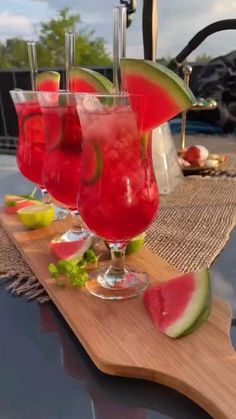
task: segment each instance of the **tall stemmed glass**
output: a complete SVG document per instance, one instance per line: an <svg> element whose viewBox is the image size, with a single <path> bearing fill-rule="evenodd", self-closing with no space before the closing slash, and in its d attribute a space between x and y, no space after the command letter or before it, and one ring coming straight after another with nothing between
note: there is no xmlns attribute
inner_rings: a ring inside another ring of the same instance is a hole
<svg viewBox="0 0 236 419"><path fill-rule="evenodd" d="M87 226L96 234L105 240L109 245L111 253L111 265L106 269L102 269L96 278L92 278L87 284L87 289L93 294L104 299L123 299L133 297L143 292L148 283L148 277L146 273L136 271L126 267L124 263L125 251L128 241L146 230L152 221L157 211L159 202L158 190L152 166L151 153L151 146L147 141L148 136L142 132L142 98L137 96L135 100L137 112L133 111L130 105L128 96L123 94L106 95L88 94L76 94L77 106L82 130L83 146L81 169L78 193L78 207L81 215Z"/></svg>
<svg viewBox="0 0 236 419"><path fill-rule="evenodd" d="M50 195L57 201L61 203L70 210L72 217L72 228L61 236L55 238L55 241L67 242L82 240L89 237L92 239L94 237L91 232L86 229L82 223L77 208L77 197L81 168L82 138L80 123L76 108L74 95L70 92L66 91L58 92L38 92L38 96L45 127L46 149L44 158L43 173L43 181Z"/></svg>
<svg viewBox="0 0 236 419"><path fill-rule="evenodd" d="M18 129L19 133L17 152L17 162L20 172L29 180L39 186L42 192L42 196L46 192L42 176L42 171L45 149L45 135L43 119L41 113L40 106L38 102L36 92L34 91L14 90L10 92L18 117Z"/></svg>

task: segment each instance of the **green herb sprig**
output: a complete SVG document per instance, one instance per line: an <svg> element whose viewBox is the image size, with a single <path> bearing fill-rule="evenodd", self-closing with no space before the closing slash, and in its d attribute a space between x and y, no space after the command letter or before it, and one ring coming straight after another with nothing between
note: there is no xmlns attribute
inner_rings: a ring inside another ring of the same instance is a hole
<svg viewBox="0 0 236 419"><path fill-rule="evenodd" d="M51 263L49 264L48 268L52 278L54 278L58 286L62 286L66 284L66 280L69 279L72 286L77 287L83 287L86 283L89 277L88 270L90 266L88 266L94 264L94 268L97 268L98 263L100 256L97 256L94 251L90 247L83 255L76 257L71 260L60 260L57 264Z"/></svg>

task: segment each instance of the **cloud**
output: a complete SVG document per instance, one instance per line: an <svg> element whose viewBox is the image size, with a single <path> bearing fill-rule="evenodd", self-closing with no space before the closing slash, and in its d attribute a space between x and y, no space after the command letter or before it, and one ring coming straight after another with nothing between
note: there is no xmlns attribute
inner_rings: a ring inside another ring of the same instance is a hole
<svg viewBox="0 0 236 419"><path fill-rule="evenodd" d="M198 0L194 0L180 3L180 0L173 0L170 2L164 2L164 0L159 0L159 50L160 56L167 55L177 55L180 51L198 31L211 23L224 19L228 19L235 15L236 7L236 0L224 0L224 3L220 0L204 0L204 3ZM216 35L210 36L196 51L195 56L204 52L214 55L220 55L224 52L229 52L235 48L234 38L232 32L223 31Z"/></svg>
<svg viewBox="0 0 236 419"><path fill-rule="evenodd" d="M27 36L32 35L33 31L33 22L27 17L23 15L19 14L13 14L8 11L3 11L1 12L0 13L0 20L1 36L6 38L18 36Z"/></svg>
<svg viewBox="0 0 236 419"><path fill-rule="evenodd" d="M19 5L19 0L2 0L6 2L6 8L13 11L0 13L0 36L29 36L33 36L35 27L34 20L36 15L40 21L45 21L52 17L56 17L56 13L63 8L68 7L71 13L80 13L84 27L95 30L95 36L100 36L104 38L110 53L112 50L112 9L116 0L22 0L22 7L17 9L18 15L16 12L16 6ZM218 20L226 19L235 16L236 8L236 0L204 0L204 2L197 0L191 0L184 2L177 0L165 1L167 0L159 0L159 21L158 25L159 29L157 53L159 57L168 56L176 56L186 45L195 34L206 26ZM209 37L189 58L190 60L196 56L205 53L214 56L220 55L229 52L235 48L235 34L230 31L224 31ZM142 10L143 0L137 0L137 10L134 16L132 24L127 33L127 55L135 57L143 57L142 22Z"/></svg>

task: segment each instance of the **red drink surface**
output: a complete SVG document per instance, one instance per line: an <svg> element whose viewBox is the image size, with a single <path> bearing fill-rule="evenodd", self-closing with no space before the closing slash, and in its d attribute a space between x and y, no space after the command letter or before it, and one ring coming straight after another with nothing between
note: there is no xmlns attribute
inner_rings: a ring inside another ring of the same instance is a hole
<svg viewBox="0 0 236 419"><path fill-rule="evenodd" d="M151 160L151 148L149 144L144 153L142 135L138 132L136 116L128 107L118 107L112 110L100 113L84 112L81 116L83 136L83 153L82 168L78 206L83 219L90 229L103 238L114 242L125 241L130 239L145 231L153 219L158 209L159 197Z"/></svg>
<svg viewBox="0 0 236 419"><path fill-rule="evenodd" d="M42 187L44 186L42 178L42 169L45 150L45 136L44 125L39 103L31 101L33 102L29 102L19 103L15 105L18 117L19 135L17 153L17 163L20 171L26 178Z"/></svg>
<svg viewBox="0 0 236 419"><path fill-rule="evenodd" d="M44 119L46 135L46 147L45 160L43 168L43 177L45 186L52 197L65 205L72 210L77 209L77 197L81 166L81 130L79 120L75 106L65 106L45 107L41 107Z"/></svg>

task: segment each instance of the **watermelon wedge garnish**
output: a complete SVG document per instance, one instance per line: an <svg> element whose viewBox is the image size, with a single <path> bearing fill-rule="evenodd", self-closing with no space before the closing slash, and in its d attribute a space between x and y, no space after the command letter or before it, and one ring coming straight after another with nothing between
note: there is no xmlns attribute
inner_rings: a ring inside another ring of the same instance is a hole
<svg viewBox="0 0 236 419"><path fill-rule="evenodd" d="M144 292L144 302L150 314L155 325L163 332L167 335L173 338L184 336L192 332L200 326L208 317L211 311L212 304L211 295L211 290L210 275L208 269L202 269L198 271L185 274L149 288Z"/></svg>
<svg viewBox="0 0 236 419"><path fill-rule="evenodd" d="M139 125L143 132L154 128L166 122L184 110L192 106L196 101L196 99L191 91L186 85L182 79L172 71L161 65L147 60L129 59L122 59L120 65L123 90L128 92L131 96L130 97L132 108L137 112L139 120ZM142 98L141 102L139 94Z"/></svg>
<svg viewBox="0 0 236 419"><path fill-rule="evenodd" d="M99 93L110 93L113 89L113 85L110 80L101 74L97 72L90 69L73 67L70 73L70 86L72 92Z"/></svg>
<svg viewBox="0 0 236 419"><path fill-rule="evenodd" d="M57 258L59 260L69 260L73 259L78 256L82 255L91 247L93 240L92 236L88 236L80 240L70 241L57 241L56 239L51 241L49 245L50 248L52 252Z"/></svg>
<svg viewBox="0 0 236 419"><path fill-rule="evenodd" d="M36 75L35 79L36 89L38 91L49 91L47 92L54 91L58 91L60 88L60 77L61 79L60 73L59 73L55 71L46 71L40 73Z"/></svg>

